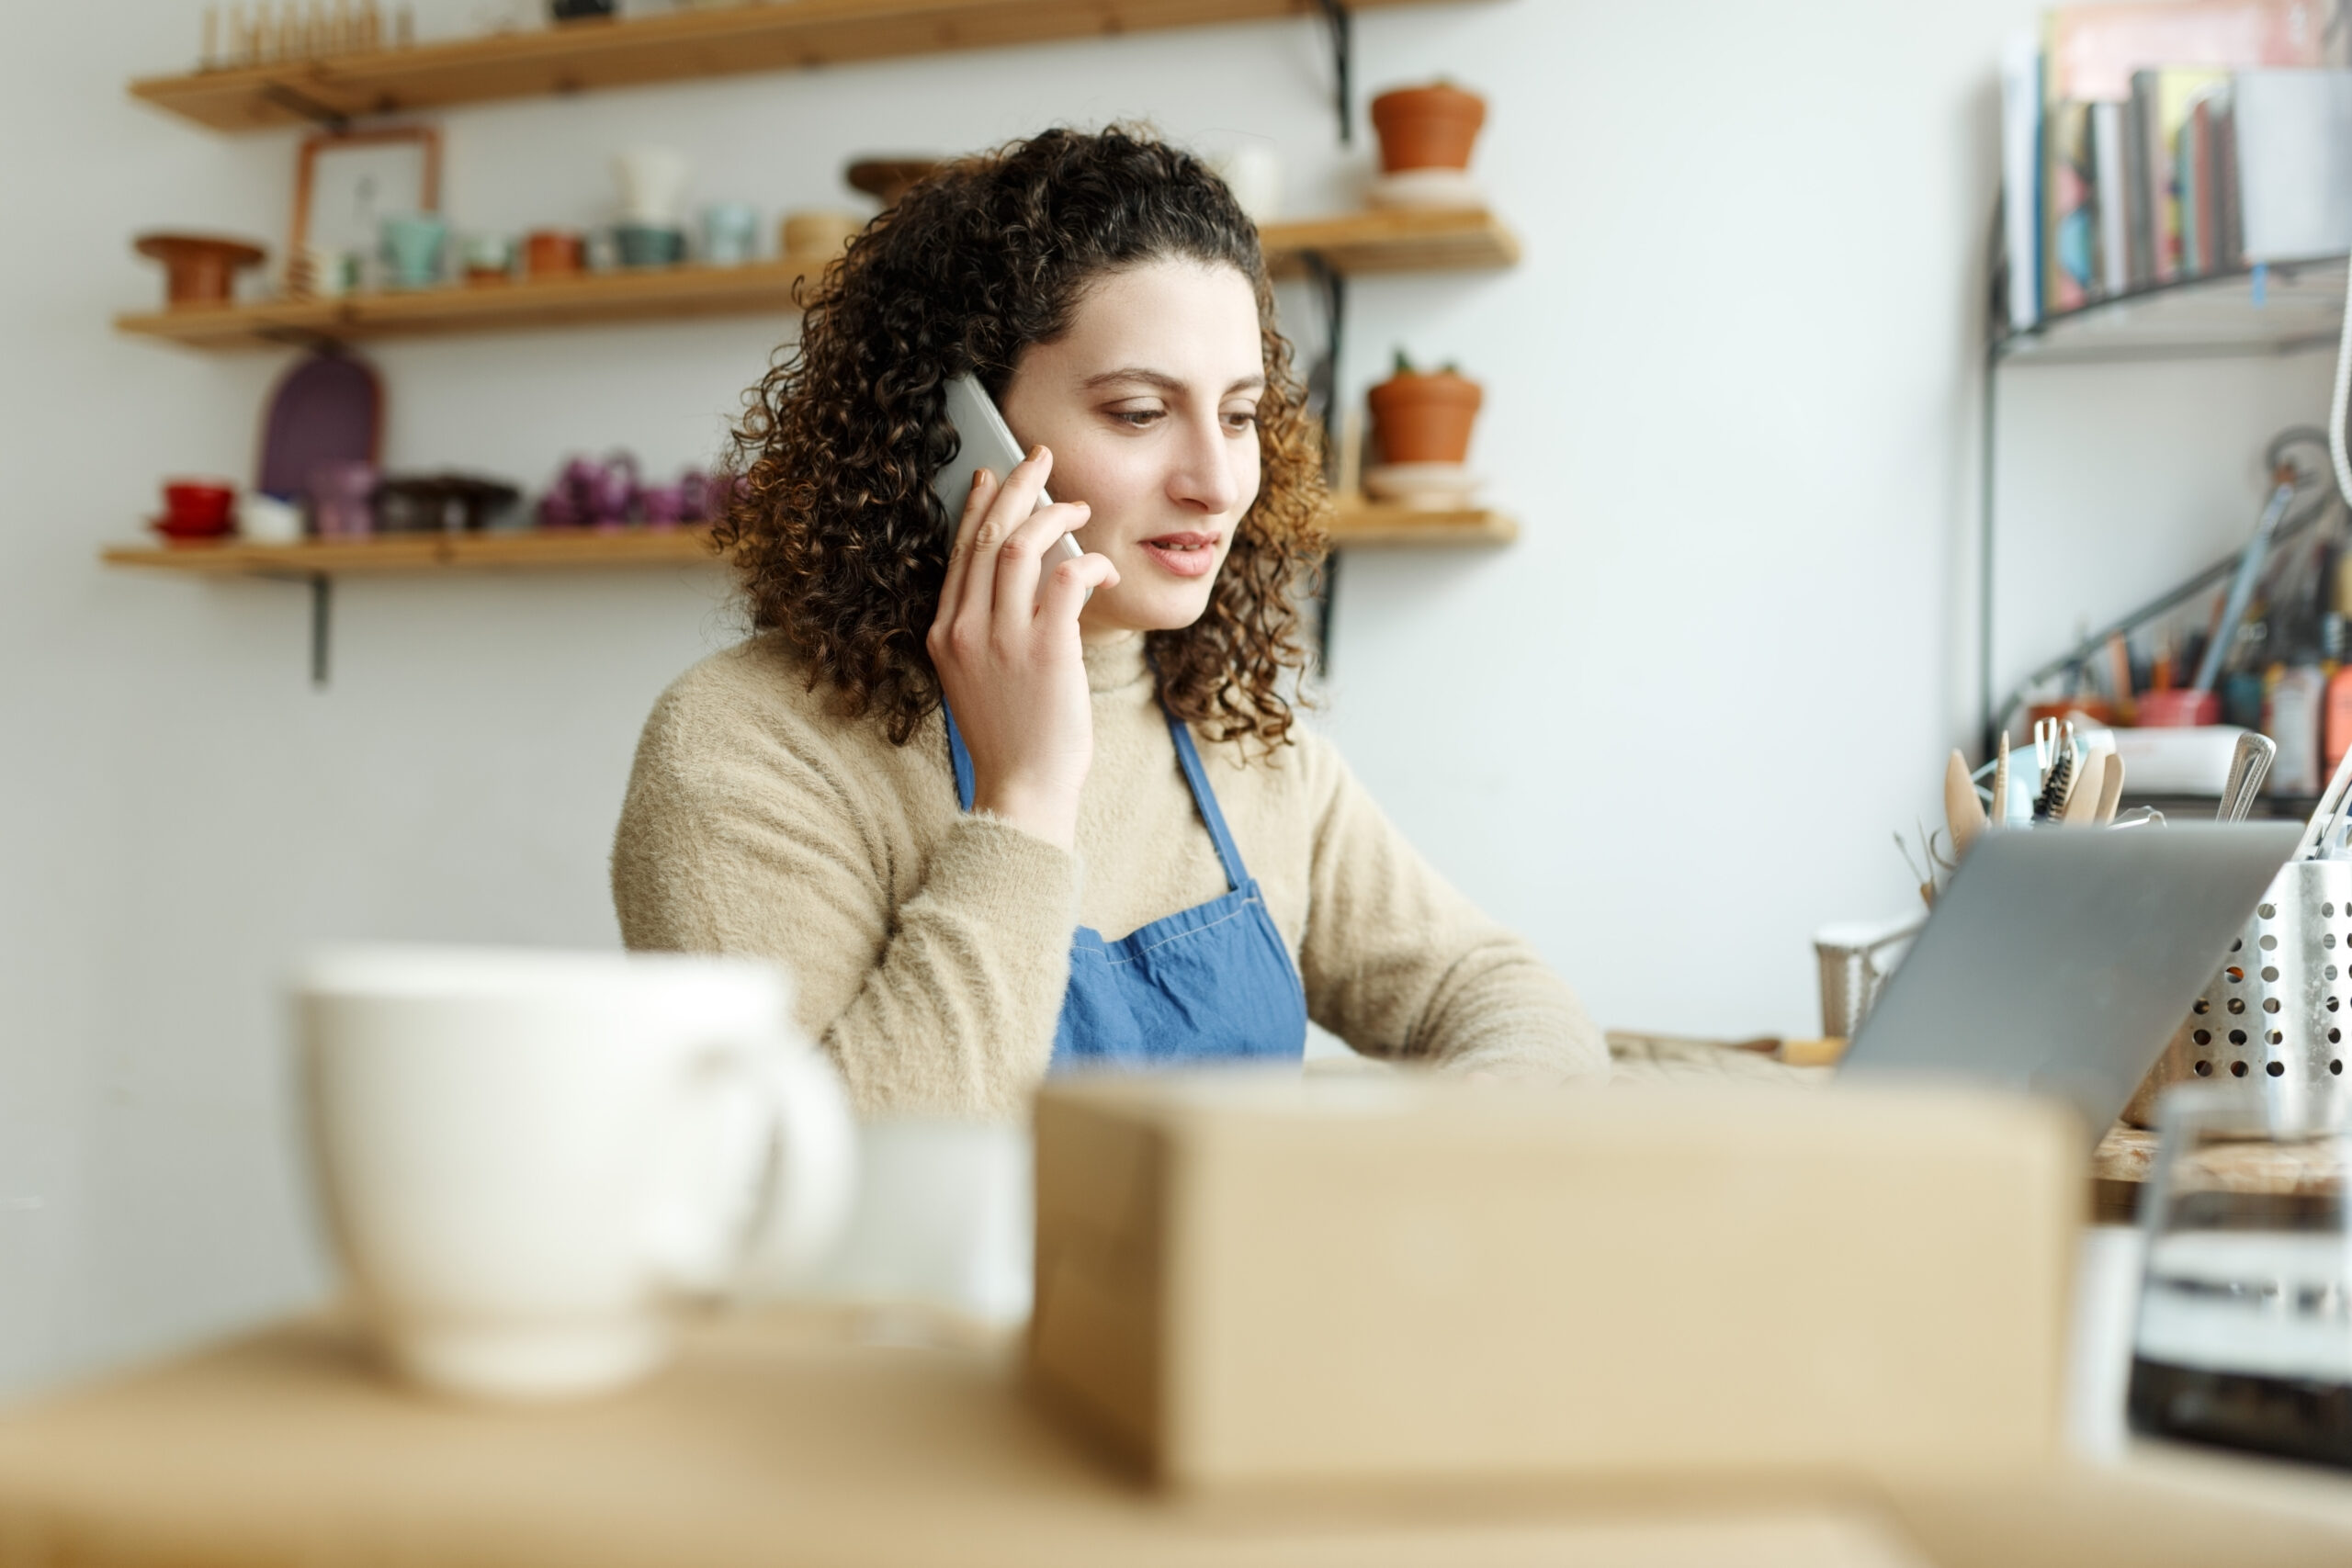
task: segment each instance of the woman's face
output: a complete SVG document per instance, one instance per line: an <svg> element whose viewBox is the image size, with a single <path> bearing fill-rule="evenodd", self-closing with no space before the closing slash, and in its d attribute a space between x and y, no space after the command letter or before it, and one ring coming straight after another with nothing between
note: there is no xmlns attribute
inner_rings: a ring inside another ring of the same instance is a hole
<svg viewBox="0 0 2352 1568"><path fill-rule="evenodd" d="M1033 345L1019 358L1000 411L1024 448L1043 444L1053 453L1046 491L1055 500L1088 502L1091 520L1075 536L1086 550L1107 556L1119 570L1118 582L1096 591L1081 615L1081 632L1090 639L1189 626L1202 615L1238 526L1258 494L1261 474L1256 410L1265 386L1257 305L1250 281L1230 266L1172 259L1109 274L1082 293L1069 331L1056 341Z"/></svg>

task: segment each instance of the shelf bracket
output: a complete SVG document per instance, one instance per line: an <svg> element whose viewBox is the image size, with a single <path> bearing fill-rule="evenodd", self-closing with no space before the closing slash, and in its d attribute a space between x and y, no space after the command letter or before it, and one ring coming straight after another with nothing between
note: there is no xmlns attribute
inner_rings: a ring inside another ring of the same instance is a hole
<svg viewBox="0 0 2352 1568"><path fill-rule="evenodd" d="M1345 0L1317 0L1328 28L1334 66L1336 107L1340 144L1352 144L1352 16Z"/></svg>
<svg viewBox="0 0 2352 1568"><path fill-rule="evenodd" d="M1325 349L1309 369L1307 380L1310 405L1319 405L1324 431L1324 455L1327 483L1337 484L1340 454L1341 354L1344 347L1347 307L1347 278L1320 252L1307 251L1300 257L1320 307L1325 331ZM1317 656L1318 670L1328 678L1331 664L1331 627L1335 608L1336 555L1326 554L1317 591Z"/></svg>
<svg viewBox="0 0 2352 1568"><path fill-rule="evenodd" d="M260 96L286 111L331 130L341 131L349 129L350 116L345 112L332 107L282 83L273 81L266 84L258 91Z"/></svg>
<svg viewBox="0 0 2352 1568"><path fill-rule="evenodd" d="M323 690L329 682L332 606L332 578L321 572L311 577L311 679L314 689Z"/></svg>

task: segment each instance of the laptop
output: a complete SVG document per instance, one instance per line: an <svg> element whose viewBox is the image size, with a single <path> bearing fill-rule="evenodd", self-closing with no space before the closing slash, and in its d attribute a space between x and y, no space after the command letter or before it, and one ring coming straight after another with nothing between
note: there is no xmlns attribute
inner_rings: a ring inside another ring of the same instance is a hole
<svg viewBox="0 0 2352 1568"><path fill-rule="evenodd" d="M1938 1077L2053 1096L2075 1107L2095 1142L2106 1133L2173 1035L2300 837L2301 824L2277 822L1990 832L1977 841L1862 1024L1839 1069L1840 1078Z"/></svg>

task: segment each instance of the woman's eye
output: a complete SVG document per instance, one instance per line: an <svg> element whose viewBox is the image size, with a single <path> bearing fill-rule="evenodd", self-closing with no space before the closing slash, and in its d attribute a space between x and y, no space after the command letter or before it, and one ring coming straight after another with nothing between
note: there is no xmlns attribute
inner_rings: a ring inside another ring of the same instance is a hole
<svg viewBox="0 0 2352 1568"><path fill-rule="evenodd" d="M1239 434L1251 428L1257 423L1258 416L1255 409L1243 409L1227 412L1223 417L1227 429L1235 434Z"/></svg>
<svg viewBox="0 0 2352 1568"><path fill-rule="evenodd" d="M1111 411L1111 416L1114 421L1135 428L1145 428L1165 418L1166 410L1147 408L1143 409Z"/></svg>

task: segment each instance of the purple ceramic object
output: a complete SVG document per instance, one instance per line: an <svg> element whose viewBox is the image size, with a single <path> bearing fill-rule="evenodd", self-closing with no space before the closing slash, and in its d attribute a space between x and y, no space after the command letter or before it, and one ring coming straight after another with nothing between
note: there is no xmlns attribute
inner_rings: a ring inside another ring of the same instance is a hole
<svg viewBox="0 0 2352 1568"><path fill-rule="evenodd" d="M650 529L674 529L682 519L686 502L685 488L681 485L646 487L639 491L638 497L643 523Z"/></svg>
<svg viewBox="0 0 2352 1568"><path fill-rule="evenodd" d="M329 464L357 462L372 467L379 462L383 401L377 374L363 361L345 354L320 354L300 358L279 381L266 404L255 490L287 495L306 491L314 471Z"/></svg>
<svg viewBox="0 0 2352 1568"><path fill-rule="evenodd" d="M633 457L624 453L615 455L600 470L593 487L591 515L594 525L601 528L619 527L627 523L639 494L638 466Z"/></svg>
<svg viewBox="0 0 2352 1568"><path fill-rule="evenodd" d="M311 501L313 529L323 537L355 537L373 533L373 517L370 502L378 481L378 473L372 463L347 460L321 463L309 475L308 491Z"/></svg>

